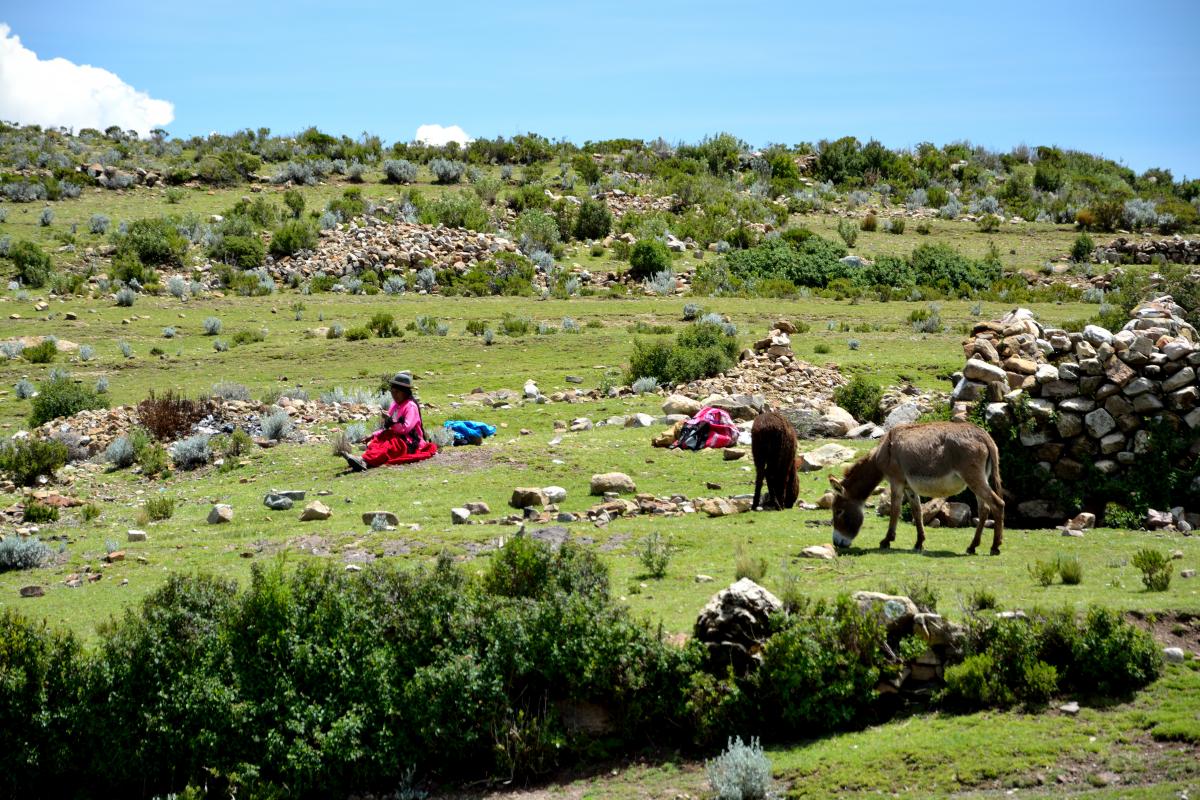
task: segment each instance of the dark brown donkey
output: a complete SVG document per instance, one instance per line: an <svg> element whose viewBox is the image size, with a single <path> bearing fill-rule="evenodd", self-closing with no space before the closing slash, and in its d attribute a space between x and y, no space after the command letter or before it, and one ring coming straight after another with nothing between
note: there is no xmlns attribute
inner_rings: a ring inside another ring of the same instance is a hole
<svg viewBox="0 0 1200 800"><path fill-rule="evenodd" d="M790 422L782 415L773 411L765 411L755 418L751 430L753 459L755 466L755 489L752 508L758 508L764 478L769 489L763 507L781 510L792 508L798 498L799 490L796 472L796 434Z"/></svg>
<svg viewBox="0 0 1200 800"><path fill-rule="evenodd" d="M998 556L1003 539L1004 502L1002 498L998 448L989 434L977 426L967 423L935 422L926 424L904 425L891 429L868 455L850 467L842 480L829 476L835 492L833 504L833 541L836 547L848 547L862 528L864 502L881 480L888 479L891 492L891 514L887 535L878 545L886 550L894 540L904 492L909 497L917 532L914 550L922 550L925 538L920 497L952 497L968 486L977 498L979 519L973 539L966 552L974 555L990 510L995 523L991 554Z"/></svg>

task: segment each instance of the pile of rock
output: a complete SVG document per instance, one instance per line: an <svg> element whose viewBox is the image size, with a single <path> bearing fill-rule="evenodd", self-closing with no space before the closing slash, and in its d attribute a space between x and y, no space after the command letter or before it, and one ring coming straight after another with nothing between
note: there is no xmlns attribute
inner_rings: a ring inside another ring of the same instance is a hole
<svg viewBox="0 0 1200 800"><path fill-rule="evenodd" d="M701 404L724 408L736 419L752 419L765 408L782 409L802 409L823 414L829 406L833 390L847 382L835 365L820 367L808 363L796 357L790 346L790 336L795 333L795 327L786 320L779 320L774 325L768 336L756 342L753 351L744 351L738 364L721 375L675 386L675 393L687 397L700 399ZM830 435L845 435L843 430Z"/></svg>
<svg viewBox="0 0 1200 800"><path fill-rule="evenodd" d="M1097 247L1094 253L1095 260L1103 262L1143 264L1150 264L1158 260L1178 264L1200 264L1200 240L1185 239L1177 235L1167 239L1131 239L1120 237L1107 244Z"/></svg>
<svg viewBox="0 0 1200 800"><path fill-rule="evenodd" d="M440 225L434 226L402 221L384 221L367 215L361 222L322 232L320 241L315 251L307 251L275 262L267 267L277 281L286 279L294 272L305 278L320 274L351 277L366 268L387 268L406 271L427 266L437 269L453 268L461 272L467 271L476 262L486 260L497 253L517 251L516 245L511 241L496 235Z"/></svg>
<svg viewBox="0 0 1200 800"><path fill-rule="evenodd" d="M876 689L882 693L895 693L901 691L924 691L931 685L941 681L944 675L944 665L960 656L966 634L961 627L932 612L922 612L909 597L861 591L853 593L852 598L863 612L875 616L886 630L888 646L894 654L900 652L900 644L905 638L915 635L925 643L926 649L914 659L904 662L898 675L881 680Z"/></svg>
<svg viewBox="0 0 1200 800"><path fill-rule="evenodd" d="M1115 334L1092 324L1079 333L1040 326L1028 310L1018 309L998 321L979 323L963 346L968 359L961 373L955 374L954 415L965 419L972 403L987 398L986 417L991 425L1021 424L1020 440L1045 474L1069 482L1086 478L1089 464L1105 476L1135 469L1151 447L1150 422L1160 419L1192 442L1191 454L1200 453L1200 350L1195 329L1182 318L1183 311L1168 295L1137 306L1125 327ZM1024 517L1061 518L1065 512L1040 499L1024 498L1017 511Z"/></svg>
<svg viewBox="0 0 1200 800"><path fill-rule="evenodd" d="M694 627L694 637L707 648L709 666L711 670L722 672L732 667L737 675L745 675L762 662L761 650L771 632L770 617L783 612L783 604L775 595L748 578L743 578L713 596L700 612Z"/></svg>
<svg viewBox="0 0 1200 800"><path fill-rule="evenodd" d="M641 214L659 211L671 211L679 205L679 198L674 195L660 196L649 194L631 194L623 190L614 188L609 190L600 192L595 198L605 203L614 217L619 218L632 211Z"/></svg>
<svg viewBox="0 0 1200 800"><path fill-rule="evenodd" d="M151 188L159 184L163 180L161 175L138 166L132 172L122 171L114 165L106 165L96 162L88 165L77 167L77 169L107 188L123 188L133 185L143 185Z"/></svg>

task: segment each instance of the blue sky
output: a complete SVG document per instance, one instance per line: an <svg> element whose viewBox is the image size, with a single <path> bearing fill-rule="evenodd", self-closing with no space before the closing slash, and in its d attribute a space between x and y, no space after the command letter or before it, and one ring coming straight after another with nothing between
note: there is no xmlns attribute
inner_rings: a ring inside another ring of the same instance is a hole
<svg viewBox="0 0 1200 800"><path fill-rule="evenodd" d="M411 139L421 124L459 125L474 137L532 131L576 141L622 136L692 140L725 129L756 145L855 135L894 147L965 139L997 149L1048 143L1100 153L1140 170L1157 165L1191 177L1200 176L1200 15L1199 2L1124 2L882 3L540 2L434 3L292 2L12 3L0 17L39 59L59 58L105 68L136 89L175 106L169 132L186 135L264 126L282 134L314 124L333 134L377 133L387 141ZM4 105L17 103L0 94L0 118L12 118Z"/></svg>

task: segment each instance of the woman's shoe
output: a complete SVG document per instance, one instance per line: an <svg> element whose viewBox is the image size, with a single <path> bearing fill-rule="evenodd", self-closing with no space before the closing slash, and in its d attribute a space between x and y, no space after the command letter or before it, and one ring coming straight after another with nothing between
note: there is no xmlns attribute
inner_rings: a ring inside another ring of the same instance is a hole
<svg viewBox="0 0 1200 800"><path fill-rule="evenodd" d="M352 471L358 472L367 470L368 466L364 460L360 457L347 452L342 453L342 455L346 460Z"/></svg>

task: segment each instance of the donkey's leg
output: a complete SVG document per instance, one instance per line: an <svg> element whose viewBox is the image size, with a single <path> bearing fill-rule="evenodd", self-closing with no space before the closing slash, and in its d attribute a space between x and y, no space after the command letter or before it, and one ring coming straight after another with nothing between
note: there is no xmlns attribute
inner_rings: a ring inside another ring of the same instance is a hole
<svg viewBox="0 0 1200 800"><path fill-rule="evenodd" d="M1003 539L1004 525L1005 503L1001 495L989 486L990 494L989 504L994 524L994 529L993 540L990 553L993 555L999 555Z"/></svg>
<svg viewBox="0 0 1200 800"><path fill-rule="evenodd" d="M974 491L977 502L978 521L974 536L969 546L966 551L967 554L974 555L980 543L983 529L985 525L990 508L989 501L986 496L976 491Z"/></svg>
<svg viewBox="0 0 1200 800"><path fill-rule="evenodd" d="M764 469L756 460L755 467L755 488L752 506L752 510L759 509L760 498L764 477Z"/></svg>
<svg viewBox="0 0 1200 800"><path fill-rule="evenodd" d="M880 543L880 549L888 549L895 538L897 527L900 516L903 497L903 487L889 481L890 511L890 517L888 529L884 539Z"/></svg>
<svg viewBox="0 0 1200 800"><path fill-rule="evenodd" d="M918 552L922 551L925 539L925 531L923 519L923 511L920 497L916 490L909 487L907 487L918 536L913 549Z"/></svg>

